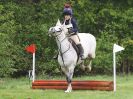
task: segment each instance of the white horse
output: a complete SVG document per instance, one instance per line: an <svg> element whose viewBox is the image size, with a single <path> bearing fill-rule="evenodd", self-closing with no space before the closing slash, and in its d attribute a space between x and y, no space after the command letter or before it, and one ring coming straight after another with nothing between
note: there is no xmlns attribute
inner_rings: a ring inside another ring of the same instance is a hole
<svg viewBox="0 0 133 99"><path fill-rule="evenodd" d="M68 39L68 36L67 38L66 34L68 31L68 29L62 25L61 24L59 20L58 21L56 24L56 26L50 28L49 31L49 35L51 35L55 37L56 39L57 44L59 53L58 56L58 61L60 65L63 72L65 73L67 82L68 84L67 90L64 92L71 92L72 90L72 88L71 83L74 71L75 66L78 64L82 63L82 67L83 66L84 60L81 60L78 56L75 50L72 45ZM92 59L96 58L95 57L96 41L95 37L92 35L88 33L78 33L79 38L84 50L84 57L89 59L89 63L88 66L90 70L91 68L91 63Z"/></svg>

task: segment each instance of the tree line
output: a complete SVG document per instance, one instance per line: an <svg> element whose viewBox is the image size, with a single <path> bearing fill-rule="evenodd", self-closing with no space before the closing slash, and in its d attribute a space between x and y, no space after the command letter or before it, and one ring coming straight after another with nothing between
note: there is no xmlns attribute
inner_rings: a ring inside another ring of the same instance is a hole
<svg viewBox="0 0 133 99"><path fill-rule="evenodd" d="M4 77L9 76L14 77L26 75L31 68L32 70L32 55L28 53L24 50L26 46L35 43L37 47L36 58L36 74L46 74L53 75L60 74L60 68L56 60L52 59L53 55L56 51L57 47L54 38L48 36L48 31L50 27L55 25L58 18L61 19L63 18L62 13L64 5L68 0L4 0L0 0L0 57L0 77ZM93 34L96 37L97 41L96 57L93 62L92 65L93 70L92 70L91 74L112 74L113 58L112 54L113 44L116 43L124 47L125 49L123 52L117 55L117 72L125 74L126 73L133 73L133 29L132 31L133 24L133 4L132 0L91 0L69 0L69 2L71 2L74 14L74 16L77 20L78 24L79 32L84 32ZM77 74L84 74L77 65L75 72Z"/></svg>

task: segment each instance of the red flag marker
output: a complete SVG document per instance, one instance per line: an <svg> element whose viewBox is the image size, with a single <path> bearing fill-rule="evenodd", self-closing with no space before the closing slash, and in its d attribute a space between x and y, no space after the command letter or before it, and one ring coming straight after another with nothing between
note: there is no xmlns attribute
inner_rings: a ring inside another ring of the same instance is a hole
<svg viewBox="0 0 133 99"><path fill-rule="evenodd" d="M35 44L32 44L28 46L25 48L26 51L31 53L35 53L36 49L36 48Z"/></svg>
<svg viewBox="0 0 133 99"><path fill-rule="evenodd" d="M33 67L32 72L32 82L34 82L35 78L35 57L36 45L34 44L32 44L28 46L25 48L26 51L32 53L33 57L33 66L32 69Z"/></svg>

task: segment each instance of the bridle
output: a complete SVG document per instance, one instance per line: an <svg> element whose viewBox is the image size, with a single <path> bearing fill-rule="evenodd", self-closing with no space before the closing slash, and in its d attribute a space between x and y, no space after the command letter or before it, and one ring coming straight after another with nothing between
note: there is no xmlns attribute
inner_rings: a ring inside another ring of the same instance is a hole
<svg viewBox="0 0 133 99"><path fill-rule="evenodd" d="M71 44L69 42L69 46L67 50L63 52L61 50L62 46L61 48L62 43L66 38L67 40L67 36L65 34L65 38L62 38L64 39L60 41L59 39L59 36L62 34L63 30L61 27L59 31L55 31L55 28L53 33L58 33L56 32L60 33L56 35L53 35L56 39L59 43L60 42L59 45L60 43L59 48L58 50L61 56L64 66L65 66L63 55L68 51L70 50Z"/></svg>

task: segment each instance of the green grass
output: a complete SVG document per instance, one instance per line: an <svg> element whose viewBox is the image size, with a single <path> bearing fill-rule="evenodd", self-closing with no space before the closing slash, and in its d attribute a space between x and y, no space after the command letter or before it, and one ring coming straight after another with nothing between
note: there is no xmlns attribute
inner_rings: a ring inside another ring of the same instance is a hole
<svg viewBox="0 0 133 99"><path fill-rule="evenodd" d="M0 79L0 99L133 99L133 76L132 75L128 76L117 76L117 90L115 94L113 91L104 91L80 90L75 90L70 93L64 93L64 91L62 90L35 90L31 89L31 84L29 82L28 78L24 78L14 79L8 78ZM89 80L87 79L95 80L111 80L112 78L113 77L105 76L84 76L82 77L77 77L73 78L75 79ZM64 77L55 77L51 79L64 79Z"/></svg>

